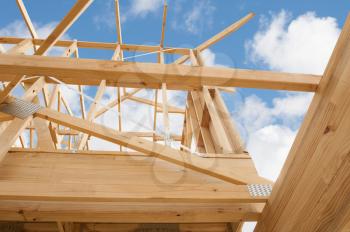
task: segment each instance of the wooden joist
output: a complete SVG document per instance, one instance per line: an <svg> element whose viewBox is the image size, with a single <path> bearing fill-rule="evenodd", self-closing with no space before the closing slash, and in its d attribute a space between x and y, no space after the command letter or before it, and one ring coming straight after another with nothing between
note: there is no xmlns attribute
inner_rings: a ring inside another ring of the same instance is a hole
<svg viewBox="0 0 350 232"><path fill-rule="evenodd" d="M278 72L250 70L226 68L202 67L192 67L183 65L124 62L100 60L82 59L75 59L56 57L9 55L0 54L0 81L11 81L14 74L23 74L31 76L44 75L57 77L62 81L68 84L98 85L102 79L106 79L107 86L139 87L148 88L160 88L162 83L166 83L168 89L199 89L203 86L231 86L253 88L305 91L315 91L322 77L315 75L284 73ZM84 73L84 78L81 78L81 73ZM53 82L50 78L47 82Z"/></svg>
<svg viewBox="0 0 350 232"><path fill-rule="evenodd" d="M271 196L262 216L257 225L256 232L293 231L313 231L334 232L341 231L349 221L350 215L350 141L349 137L350 123L350 19L349 15L322 79L308 111L280 175L275 185Z"/></svg>

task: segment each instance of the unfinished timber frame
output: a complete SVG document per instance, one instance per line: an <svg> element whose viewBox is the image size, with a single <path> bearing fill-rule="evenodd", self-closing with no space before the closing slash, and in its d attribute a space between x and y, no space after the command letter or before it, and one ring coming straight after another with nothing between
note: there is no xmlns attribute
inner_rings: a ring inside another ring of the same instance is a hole
<svg viewBox="0 0 350 232"><path fill-rule="evenodd" d="M119 7L119 1L115 0L116 30L116 43L60 40L62 36L89 6L93 0L78 0L47 38L39 38L22 0L16 0L21 13L32 38L0 37L0 79L2 86L0 97L0 231L19 231L65 232L150 231L241 231L243 222L258 221L255 231L349 231L350 206L350 17L348 18L326 70L323 76L228 68L206 67L200 53L246 24L255 14L250 13L194 48L164 47L168 4L164 3L159 46L154 46L123 43ZM234 87L315 92L314 98L279 178L275 184L258 176L255 168L221 95L223 91L234 92ZM122 117L125 101L148 105L153 108L153 131L125 130L126 119ZM114 52L110 60L79 59L79 49L106 49ZM157 53L157 63L128 62L123 54L129 51L139 53ZM116 151L93 150L90 141L93 137L116 144ZM181 90L186 96L186 105L182 107L169 103L169 90ZM79 95L74 104L79 105L80 114L76 115L65 95L66 87L72 87ZM183 115L182 134L171 134L172 114ZM113 109L118 113L114 121L108 122L108 126L97 123L97 119ZM87 85L98 87L91 103L87 105L84 89ZM115 88L116 98L106 104L102 103L106 88ZM64 48L61 57L52 57L48 52L55 47ZM154 99L143 98L137 94L146 90L155 92ZM172 63L166 63L165 56L170 54L178 58ZM23 89L21 97L13 95L14 89ZM162 131L157 130L160 123L156 120L160 114Z"/></svg>

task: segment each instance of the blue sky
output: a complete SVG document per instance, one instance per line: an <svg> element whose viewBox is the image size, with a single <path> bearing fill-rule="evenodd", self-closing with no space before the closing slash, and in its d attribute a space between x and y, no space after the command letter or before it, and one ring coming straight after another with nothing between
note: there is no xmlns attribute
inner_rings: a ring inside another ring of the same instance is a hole
<svg viewBox="0 0 350 232"><path fill-rule="evenodd" d="M334 0L285 1L201 0L168 0L168 15L165 36L165 46L184 47L194 47L250 12L256 13L255 17L239 30L202 53L207 63L212 66L221 65L231 67L322 74L350 8L350 2ZM312 97L312 94L246 89L238 89L235 94L223 94L226 102L253 158L260 175L275 180L282 166ZM123 43L158 45L160 40L162 11L162 0L120 0L120 6L122 21ZM91 41L112 42L116 41L116 34L114 14L114 0L96 0L67 32L65 38ZM30 16L38 30L47 35L69 10L76 1L65 1L23 0ZM3 0L0 12L0 36L23 35L27 33L15 1ZM79 51L81 58L111 59L112 51L82 50ZM155 54L135 60L149 62L155 59ZM169 63L177 57L167 56L165 61ZM89 94L93 96L95 89L89 88ZM179 119L175 127L180 125L183 120ZM126 53L126 57L134 54Z"/></svg>

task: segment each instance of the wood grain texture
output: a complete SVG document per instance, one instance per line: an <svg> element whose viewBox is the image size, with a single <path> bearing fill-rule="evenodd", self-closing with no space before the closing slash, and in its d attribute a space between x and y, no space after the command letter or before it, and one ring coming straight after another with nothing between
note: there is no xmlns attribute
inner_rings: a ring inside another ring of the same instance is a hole
<svg viewBox="0 0 350 232"><path fill-rule="evenodd" d="M279 72L250 70L226 68L202 67L194 67L182 65L171 64L139 63L101 60L83 59L74 59L58 57L25 56L0 54L0 81L11 81L14 74L23 74L35 76L40 75L56 76L62 81L68 84L98 85L105 78L108 86L136 87L149 88L160 88L162 83L166 83L168 89L199 89L203 86L223 86L270 89L305 91L315 91L320 80L320 76L315 75L283 73ZM85 78L80 78L83 72ZM49 82L53 80L48 79Z"/></svg>

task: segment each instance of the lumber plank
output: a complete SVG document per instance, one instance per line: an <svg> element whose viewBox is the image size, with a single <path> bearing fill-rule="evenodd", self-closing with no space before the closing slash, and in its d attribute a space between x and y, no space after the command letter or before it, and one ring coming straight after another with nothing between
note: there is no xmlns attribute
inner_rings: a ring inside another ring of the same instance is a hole
<svg viewBox="0 0 350 232"><path fill-rule="evenodd" d="M48 152L27 152L19 151L10 153L2 163L0 171L0 200L33 201L49 201L72 202L78 203L83 202L99 203L106 202L140 202L149 203L153 202L164 203L228 203L266 203L266 197L251 197L246 186L240 185L234 185L225 181L190 170L185 170L178 166L165 161L159 160L155 157L132 155L133 154L112 156L101 153L93 154ZM240 162L237 158L234 162Z"/></svg>
<svg viewBox="0 0 350 232"><path fill-rule="evenodd" d="M92 49L115 50L118 43L104 42L81 41L77 41L77 46L80 48ZM159 51L160 47L158 46L150 45L128 44L124 43L120 45L122 50L126 51L149 52L155 52ZM189 54L189 48L163 47L164 53L174 54L187 55ZM0 43L7 44L16 44L27 38L11 37L0 37ZM59 47L69 47L75 40L59 40L54 43L54 46ZM33 39L32 41L35 45L39 45L45 40L41 39Z"/></svg>
<svg viewBox="0 0 350 232"><path fill-rule="evenodd" d="M273 89L297 91L315 91L320 81L321 77L316 75L284 73L279 72L210 67L194 67L182 65L170 64L161 64L126 62L94 60L90 59L74 59L58 57L27 56L0 54L0 81L11 81L13 77L11 74L23 74L35 76L45 75L50 76L55 76L65 83L70 84L98 85L102 79L106 79L107 86L111 86L153 88L160 88L162 83L166 83L168 89L199 89L203 86L216 86ZM80 78L83 72L85 78ZM50 78L49 81L53 82Z"/></svg>
<svg viewBox="0 0 350 232"><path fill-rule="evenodd" d="M0 200L0 215L3 220L13 221L42 222L47 222L59 220L66 221L70 220L75 222L88 223L205 223L221 223L229 221L237 221L241 220L248 221L252 221L257 220L262 210L264 204L260 203L241 204L237 203L176 203L142 203L138 202L122 203L109 202L105 203L87 203L65 202L26 201L8 201Z"/></svg>

